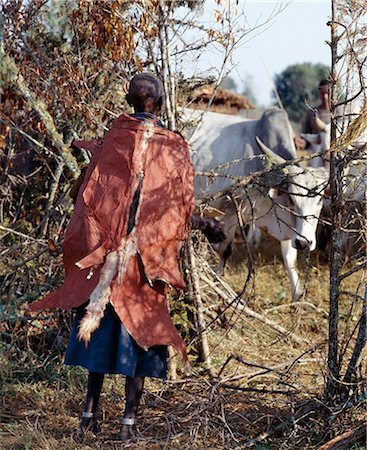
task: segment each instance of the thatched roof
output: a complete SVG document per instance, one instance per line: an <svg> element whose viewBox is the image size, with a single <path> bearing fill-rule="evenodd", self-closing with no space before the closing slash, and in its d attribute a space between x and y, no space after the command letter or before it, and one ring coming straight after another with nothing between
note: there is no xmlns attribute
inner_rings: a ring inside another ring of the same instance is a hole
<svg viewBox="0 0 367 450"><path fill-rule="evenodd" d="M243 110L247 110L255 108L246 97L225 89L218 88L216 92L215 97L209 109L211 111L232 114L236 114ZM212 86L204 86L194 90L190 96L190 107L195 107L195 109L205 109L213 93L214 87Z"/></svg>

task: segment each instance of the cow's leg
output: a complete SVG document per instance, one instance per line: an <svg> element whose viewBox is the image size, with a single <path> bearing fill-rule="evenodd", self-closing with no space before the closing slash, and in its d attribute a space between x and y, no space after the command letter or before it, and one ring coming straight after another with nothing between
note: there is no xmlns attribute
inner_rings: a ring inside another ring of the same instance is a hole
<svg viewBox="0 0 367 450"><path fill-rule="evenodd" d="M223 275L225 266L228 259L231 254L232 250L232 243L234 239L237 226L237 219L236 215L232 214L233 215L226 215L219 221L226 236L226 239L222 242L218 244L212 244L213 248L217 251L219 256L219 260L217 268L217 272L219 275Z"/></svg>
<svg viewBox="0 0 367 450"><path fill-rule="evenodd" d="M300 283L298 274L297 269L297 249L293 248L290 239L288 240L281 241L281 250L285 267L291 284L291 288L292 296L293 301L299 301L303 294L303 290Z"/></svg>
<svg viewBox="0 0 367 450"><path fill-rule="evenodd" d="M222 275L224 275L224 270L226 263L228 259L232 253L232 244L230 241L222 250L218 250L219 258L219 260L217 268L217 274Z"/></svg>
<svg viewBox="0 0 367 450"><path fill-rule="evenodd" d="M257 228L253 221L248 224L248 228L246 234L246 240L248 244L251 248L258 249L260 244L261 236L261 232L259 228Z"/></svg>

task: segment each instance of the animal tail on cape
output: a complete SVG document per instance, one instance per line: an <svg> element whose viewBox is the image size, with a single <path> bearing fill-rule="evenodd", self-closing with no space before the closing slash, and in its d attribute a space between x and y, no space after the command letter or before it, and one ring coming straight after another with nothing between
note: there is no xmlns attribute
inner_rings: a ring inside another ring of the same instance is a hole
<svg viewBox="0 0 367 450"><path fill-rule="evenodd" d="M110 285L116 273L116 270L118 258L117 252L112 252L107 255L104 265L101 270L99 281L90 296L90 300L88 305L86 308L86 313L81 321L78 336L79 340L83 340L87 343L90 341L91 335L99 326L100 322L103 317L106 307L110 300L111 290Z"/></svg>

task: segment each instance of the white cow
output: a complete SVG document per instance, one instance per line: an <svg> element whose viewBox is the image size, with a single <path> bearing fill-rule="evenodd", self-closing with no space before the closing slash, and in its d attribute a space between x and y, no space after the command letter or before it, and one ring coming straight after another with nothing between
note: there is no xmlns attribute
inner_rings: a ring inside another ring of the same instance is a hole
<svg viewBox="0 0 367 450"><path fill-rule="evenodd" d="M250 187L246 192L241 194L237 200L244 222L249 223L259 229L264 230L280 242L284 264L291 284L292 298L297 301L303 294L303 288L300 282L297 267L297 250L314 250L316 246L316 231L319 217L323 204L323 193L328 181L328 172L322 168L312 168L289 164L284 167L284 182L278 178L278 183L282 185L282 189L272 188L262 193L257 187ZM225 213L221 220L226 237L226 241L215 246L221 257L217 271L222 272L224 268L225 258L228 254L228 246L233 241L236 229L238 225L236 208L231 200L222 200L221 204L216 206L223 209ZM264 151L278 164L284 164L287 162L277 155L273 154L270 149L263 147Z"/></svg>
<svg viewBox="0 0 367 450"><path fill-rule="evenodd" d="M215 113L206 113L200 126L190 138L193 149L193 159L196 170L202 172L212 171L223 173L223 178L204 176L198 177L196 184L196 195L199 199L229 187L231 183L231 176L240 177L265 168L261 156L266 153L274 162L284 164L295 157L295 152L291 129L285 112L278 110L266 111L260 120L245 120L238 116L227 116ZM327 173L322 168L318 169L289 165L284 167L282 180L278 177L283 190L269 189L262 193L254 187L242 192L237 199L244 222L252 224L259 228L264 228L281 243L282 254L291 284L293 298L298 300L303 291L300 284L296 266L297 260L297 249L313 250L317 244L315 235L318 219L322 206L322 194L327 181ZM226 258L238 224L236 211L232 201L225 198L214 205L225 213L221 220L227 239L217 246L221 259L218 267L219 271L223 269ZM256 142L257 135L266 140L271 149L260 141ZM236 162L228 165L231 161Z"/></svg>

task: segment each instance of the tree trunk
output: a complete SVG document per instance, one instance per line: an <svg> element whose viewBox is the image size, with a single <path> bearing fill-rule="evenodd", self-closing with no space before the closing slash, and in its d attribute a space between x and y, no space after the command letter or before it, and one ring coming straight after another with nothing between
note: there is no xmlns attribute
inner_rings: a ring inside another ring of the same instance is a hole
<svg viewBox="0 0 367 450"><path fill-rule="evenodd" d="M174 131L176 127L175 118L175 113L174 109L175 101L174 85L171 71L170 62L169 42L168 29L168 21L171 11L171 6L166 4L165 0L159 0L160 30L160 34L159 38L160 44L160 50L162 61L162 74L165 93L165 110L167 118L167 124L169 129Z"/></svg>
<svg viewBox="0 0 367 450"><path fill-rule="evenodd" d="M338 390L339 384L339 374L340 370L338 358L338 331L339 309L338 305L339 295L339 274L341 266L341 210L340 183L340 163L338 155L335 151L331 151L330 156L330 179L332 222L331 248L330 263L330 286L329 325L328 354L328 371L326 393L327 398L330 400L334 397ZM332 80L331 93L331 113L332 117L331 136L331 142L335 142L336 134L336 129L334 120L337 91L336 85L337 79L337 57L338 43L336 17L337 9L337 0L332 0L332 7L331 38L331 53L332 57L331 66L331 76Z"/></svg>

